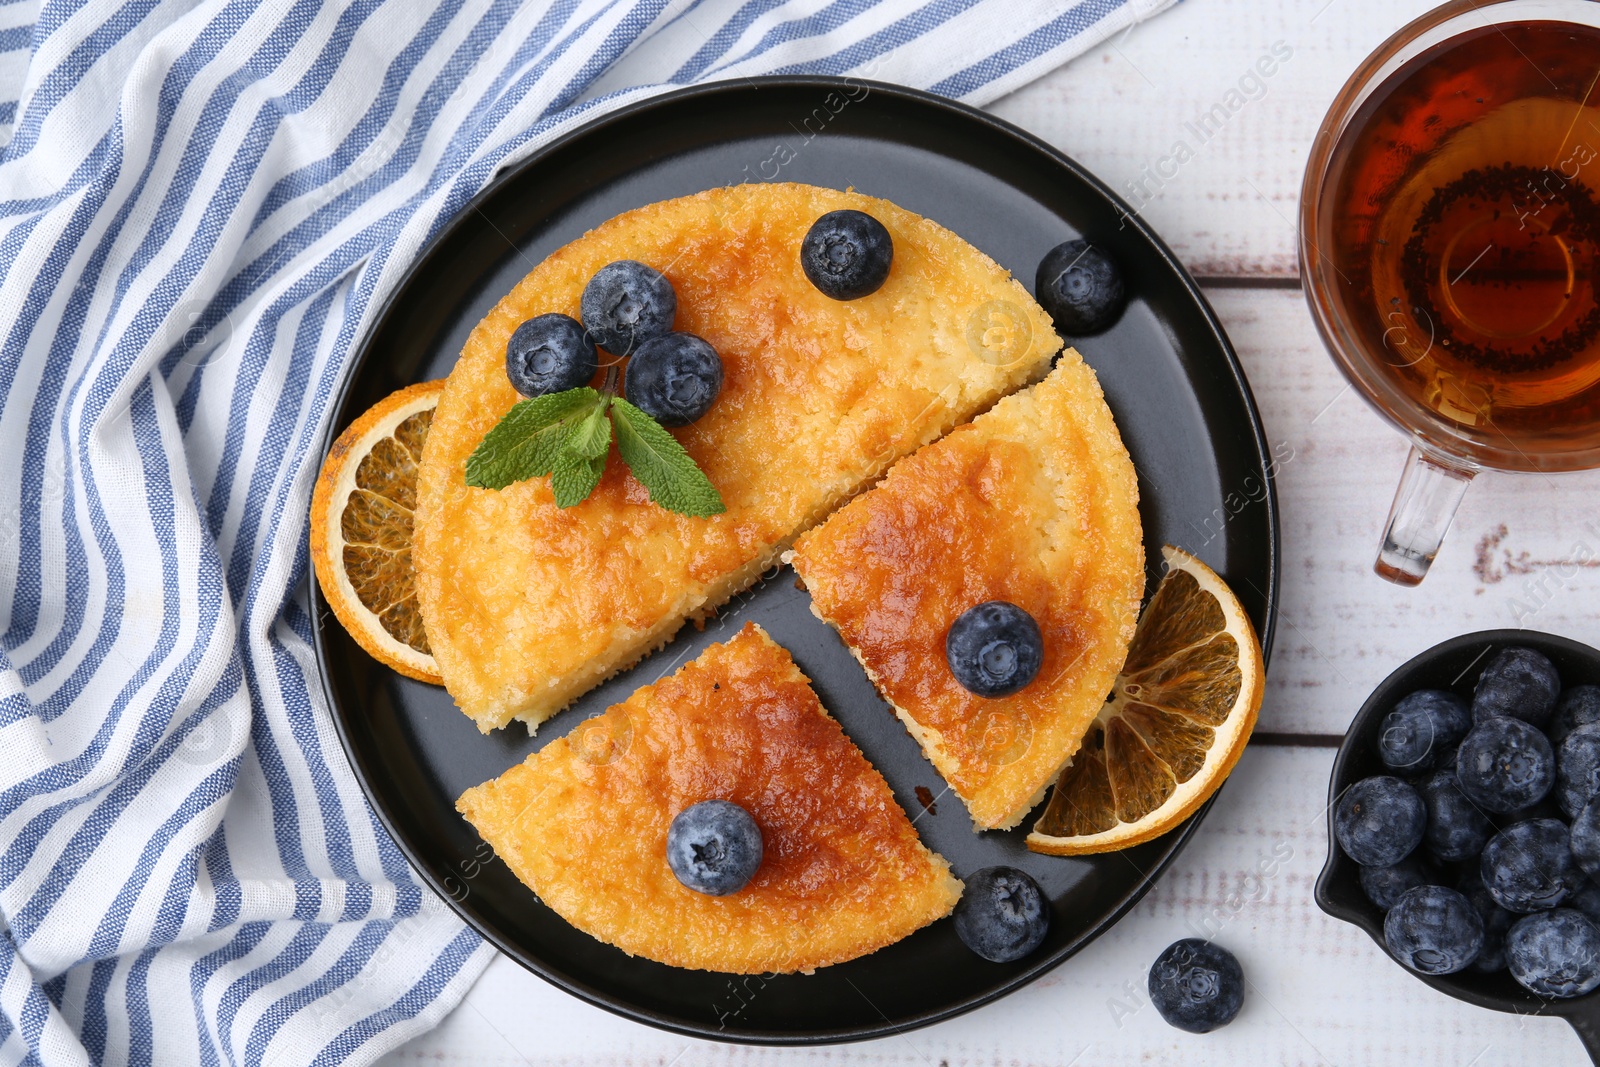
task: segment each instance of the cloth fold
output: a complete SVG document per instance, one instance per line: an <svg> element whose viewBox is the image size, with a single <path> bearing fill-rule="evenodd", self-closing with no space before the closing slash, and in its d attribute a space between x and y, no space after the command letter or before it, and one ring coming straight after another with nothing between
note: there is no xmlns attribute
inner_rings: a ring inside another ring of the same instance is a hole
<svg viewBox="0 0 1600 1067"><path fill-rule="evenodd" d="M520 5L502 0L13 0L0 6L0 904L0 1064L364 1064L437 1022L463 995L492 953L413 873L370 812L342 753L318 683L307 611L306 512L331 398L366 322L418 251L497 171L597 114L674 85L771 73L821 72L891 80L983 104L1167 5L1171 0L558 0Z"/></svg>

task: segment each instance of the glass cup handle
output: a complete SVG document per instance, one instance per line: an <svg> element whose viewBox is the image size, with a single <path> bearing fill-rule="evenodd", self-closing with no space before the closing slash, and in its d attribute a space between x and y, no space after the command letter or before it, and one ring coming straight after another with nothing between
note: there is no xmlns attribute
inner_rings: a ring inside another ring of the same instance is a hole
<svg viewBox="0 0 1600 1067"><path fill-rule="evenodd" d="M1414 445L1410 451L1390 510L1382 544L1374 568L1381 577L1401 585L1414 586L1422 581L1435 557L1476 468L1444 460Z"/></svg>

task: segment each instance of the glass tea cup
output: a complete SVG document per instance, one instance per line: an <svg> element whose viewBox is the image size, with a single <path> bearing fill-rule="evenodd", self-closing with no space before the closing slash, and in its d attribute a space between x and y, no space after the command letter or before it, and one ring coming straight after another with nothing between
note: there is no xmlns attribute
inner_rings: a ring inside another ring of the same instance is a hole
<svg viewBox="0 0 1600 1067"><path fill-rule="evenodd" d="M1350 384L1413 443L1387 521L1375 569L1390 581L1413 586L1424 578L1470 480L1481 469L1548 473L1600 467L1600 167L1600 4L1592 0L1454 0L1401 28L1360 66L1337 96L1313 144L1301 192L1299 260L1306 297L1319 333Z"/></svg>

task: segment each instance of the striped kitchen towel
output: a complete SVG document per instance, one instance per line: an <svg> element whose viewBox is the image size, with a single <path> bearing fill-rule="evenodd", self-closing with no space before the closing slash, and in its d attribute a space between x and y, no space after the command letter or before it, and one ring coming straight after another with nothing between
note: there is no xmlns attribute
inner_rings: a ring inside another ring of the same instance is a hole
<svg viewBox="0 0 1600 1067"><path fill-rule="evenodd" d="M776 72L830 72L897 81L982 104L1164 7L1170 0L300 0L0 0L0 788L0 1064L364 1064L438 1021L465 993L491 951L417 880L372 816L344 759L318 685L307 616L306 512L329 406L356 338L417 251L501 168L601 112L676 84Z"/></svg>

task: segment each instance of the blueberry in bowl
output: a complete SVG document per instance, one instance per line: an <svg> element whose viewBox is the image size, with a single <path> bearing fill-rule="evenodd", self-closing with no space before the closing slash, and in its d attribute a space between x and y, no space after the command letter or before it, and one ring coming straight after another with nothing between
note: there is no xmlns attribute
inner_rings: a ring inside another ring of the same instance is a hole
<svg viewBox="0 0 1600 1067"><path fill-rule="evenodd" d="M1600 686L1592 685L1571 686L1562 693L1547 732L1552 745L1560 746L1571 732L1580 727L1600 723Z"/></svg>
<svg viewBox="0 0 1600 1067"><path fill-rule="evenodd" d="M1377 743L1379 755L1385 764L1398 773L1416 773L1429 771L1447 761L1473 724L1468 702L1455 694L1441 690L1421 690L1405 696L1384 719Z"/></svg>
<svg viewBox="0 0 1600 1067"><path fill-rule="evenodd" d="M1479 953L1469 966L1471 970L1487 975L1506 970L1505 937L1512 923L1519 917L1500 906L1489 893L1483 882L1479 864L1465 864L1455 888L1474 905L1483 922L1484 941Z"/></svg>
<svg viewBox="0 0 1600 1067"><path fill-rule="evenodd" d="M1385 941L1392 955L1416 972L1427 974L1447 974L1465 969L1477 959L1484 944L1483 918L1468 898L1456 890L1437 885L1421 885L1405 892L1386 912L1384 927Z"/></svg>
<svg viewBox="0 0 1600 1067"><path fill-rule="evenodd" d="M1379 684L1354 717L1335 759L1328 798L1329 857L1316 883L1315 898L1324 912L1364 929L1380 947L1421 981L1468 1003L1505 1012L1555 1014L1571 1023L1593 1060L1600 1064L1600 923L1589 913L1600 908L1600 797L1569 815L1563 810L1588 799L1592 753L1586 735L1572 745L1564 794L1557 773L1560 749L1572 735L1600 723L1600 650L1562 637L1523 629L1471 633L1443 642L1405 663ZM1387 796L1406 824L1378 834L1378 855L1361 850L1372 841L1354 841L1357 856L1389 862L1364 866L1343 845L1338 832L1340 801L1374 795ZM1411 712L1389 721L1403 701L1427 691L1455 696L1419 698L1472 709L1472 726L1465 736L1422 745L1432 726ZM1393 857L1411 838L1409 801L1393 804L1395 780L1410 786L1425 809L1421 839L1402 858Z"/></svg>
<svg viewBox="0 0 1600 1067"><path fill-rule="evenodd" d="M1420 795L1410 785L1393 776L1377 775L1356 782L1338 799L1334 814L1334 831L1336 839L1345 853L1364 866L1389 866L1400 862L1412 854L1424 839L1427 821L1427 808Z"/></svg>
<svg viewBox="0 0 1600 1067"><path fill-rule="evenodd" d="M1557 805L1569 820L1574 818L1591 800L1600 795L1600 725L1579 726L1567 734L1556 751L1557 768L1555 789L1553 795Z"/></svg>
<svg viewBox="0 0 1600 1067"><path fill-rule="evenodd" d="M1508 911L1524 914L1555 908L1581 891L1588 880L1577 864L1570 847L1569 828L1557 819L1532 819L1514 824L1494 836L1484 847L1480 860L1480 874L1491 897Z"/></svg>
<svg viewBox="0 0 1600 1067"><path fill-rule="evenodd" d="M1457 782L1454 766L1436 771L1417 785L1417 790L1424 802L1426 810L1424 845L1429 855L1442 863L1465 862L1479 857L1495 830L1488 815L1462 792Z"/></svg>
<svg viewBox="0 0 1600 1067"><path fill-rule="evenodd" d="M1591 880L1600 880L1600 804L1590 803L1575 817L1570 827L1569 845L1578 866L1588 874Z"/></svg>
<svg viewBox="0 0 1600 1067"><path fill-rule="evenodd" d="M1519 981L1535 992L1552 997L1573 997L1592 992L1600 982L1600 926L1577 910L1561 908L1523 917L1512 925L1506 936L1506 952L1509 968Z"/></svg>
<svg viewBox="0 0 1600 1067"><path fill-rule="evenodd" d="M1435 865L1422 858L1419 850L1394 864L1383 866L1362 865L1360 871L1360 883L1364 892L1373 903L1387 911L1409 890L1424 886L1442 884L1442 876Z"/></svg>
<svg viewBox="0 0 1600 1067"><path fill-rule="evenodd" d="M1546 798L1555 784L1557 768L1554 750L1541 730L1521 720L1509 717L1496 717L1477 723L1463 740L1457 752L1456 771L1457 784L1466 796L1486 812L1505 814L1530 808Z"/></svg>
<svg viewBox="0 0 1600 1067"><path fill-rule="evenodd" d="M1555 709L1561 690L1561 680L1557 670L1549 658L1537 650L1523 646L1512 646L1498 651L1489 659L1479 676L1473 693L1472 708L1474 718L1479 721L1492 716L1510 716L1542 728L1547 725Z"/></svg>

